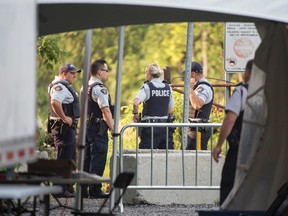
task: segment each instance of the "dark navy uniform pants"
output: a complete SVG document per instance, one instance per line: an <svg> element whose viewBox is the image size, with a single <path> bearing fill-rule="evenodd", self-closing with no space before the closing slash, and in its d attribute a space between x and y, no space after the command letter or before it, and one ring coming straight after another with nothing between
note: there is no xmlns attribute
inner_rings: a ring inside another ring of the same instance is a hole
<svg viewBox="0 0 288 216"><path fill-rule="evenodd" d="M104 172L107 158L108 148L108 136L107 132L102 136L98 135L99 128L99 124L94 124L86 128L87 129L86 140L84 152L84 171L102 176ZM102 192L101 190L102 186L102 184L97 184L93 185L89 185L89 194L92 195L96 195ZM84 186L83 190L85 194L85 192L86 188Z"/></svg>
<svg viewBox="0 0 288 216"><path fill-rule="evenodd" d="M236 171L237 160L239 144L231 144L228 146L230 146L227 153L223 167L222 172L220 187L220 205L221 205L229 194L232 188L233 188L235 175Z"/></svg>
<svg viewBox="0 0 288 216"><path fill-rule="evenodd" d="M211 136L211 129L210 127L208 128L208 127L206 128L200 132L201 134L201 150L207 150L207 145L209 140ZM188 136L187 141L187 148L185 149L190 150L196 150L197 145L196 141L197 140ZM196 131L195 132L196 134Z"/></svg>
<svg viewBox="0 0 288 216"><path fill-rule="evenodd" d="M63 129L61 133L61 122L58 123L54 124L54 125L51 129L51 135L53 136L54 142L57 152L57 159L61 159L72 160L76 161L76 129L72 128L67 125L65 126L65 130ZM72 185L62 185L64 190L67 190L71 192L74 192Z"/></svg>
<svg viewBox="0 0 288 216"><path fill-rule="evenodd" d="M57 150L57 159L64 159L71 160L71 159L76 161L76 129L66 126L66 128L64 132L62 133L60 133L61 124L59 121L59 124L55 124L53 128L51 128L51 133L53 137L54 141L54 144Z"/></svg>
<svg viewBox="0 0 288 216"><path fill-rule="evenodd" d="M153 149L166 149L167 131L166 127L154 127L153 130L153 141L154 141L153 145ZM143 127L145 128L142 128L141 134L140 136L141 140L139 144L139 148L142 149L151 149L152 141L152 128L148 127ZM172 128L168 128L168 149L174 149L173 139L173 135L174 129Z"/></svg>

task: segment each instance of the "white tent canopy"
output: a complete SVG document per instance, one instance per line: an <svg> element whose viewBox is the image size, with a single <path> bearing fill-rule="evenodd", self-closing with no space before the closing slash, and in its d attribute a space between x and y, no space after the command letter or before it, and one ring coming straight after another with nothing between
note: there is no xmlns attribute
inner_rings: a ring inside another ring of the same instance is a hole
<svg viewBox="0 0 288 216"><path fill-rule="evenodd" d="M276 195L279 188L288 178L288 173L285 169L288 165L288 148L286 143L288 139L287 113L285 109L288 98L286 92L288 76L288 31L283 23L288 23L288 0L251 0L245 4L241 1L215 0L177 0L145 0L113 0L37 0L39 17L38 24L39 35L44 35L70 31L89 29L101 27L168 22L255 22L263 40L256 52L252 79L250 84L248 101L250 105L245 113L242 136L235 187L223 206L228 209L253 210L266 210Z"/></svg>
<svg viewBox="0 0 288 216"><path fill-rule="evenodd" d="M84 30L93 28L137 24L157 23L164 22L211 22L254 22L264 20L270 20L288 23L288 15L287 10L288 6L288 2L284 0L252 0L244 4L242 1L216 0L204 0L200 1L192 0L180 0L176 1L172 0L116 0L37 0L39 20L39 35L43 35L70 31L79 30Z"/></svg>

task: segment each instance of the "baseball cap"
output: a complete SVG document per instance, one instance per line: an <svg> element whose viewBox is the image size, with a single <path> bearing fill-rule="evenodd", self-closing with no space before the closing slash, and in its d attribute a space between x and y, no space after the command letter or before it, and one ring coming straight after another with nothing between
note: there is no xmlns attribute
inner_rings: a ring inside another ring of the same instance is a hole
<svg viewBox="0 0 288 216"><path fill-rule="evenodd" d="M65 64L60 67L60 71L61 73L68 72L79 72L77 73L81 72L81 69L76 68L73 64L69 63L67 63Z"/></svg>
<svg viewBox="0 0 288 216"><path fill-rule="evenodd" d="M202 73L203 71L202 65L200 63L196 62L192 62L191 71L198 73Z"/></svg>

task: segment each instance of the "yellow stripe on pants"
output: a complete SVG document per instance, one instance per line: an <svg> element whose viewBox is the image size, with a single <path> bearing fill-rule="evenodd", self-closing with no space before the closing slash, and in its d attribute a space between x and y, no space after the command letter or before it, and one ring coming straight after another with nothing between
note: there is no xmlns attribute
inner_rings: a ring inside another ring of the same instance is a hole
<svg viewBox="0 0 288 216"><path fill-rule="evenodd" d="M198 131L197 134L197 149L200 150L201 150L201 132Z"/></svg>

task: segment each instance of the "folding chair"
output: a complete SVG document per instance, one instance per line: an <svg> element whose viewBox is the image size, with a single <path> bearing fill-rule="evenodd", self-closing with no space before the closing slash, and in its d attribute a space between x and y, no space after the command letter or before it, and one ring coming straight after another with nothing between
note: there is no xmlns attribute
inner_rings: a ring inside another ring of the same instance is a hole
<svg viewBox="0 0 288 216"><path fill-rule="evenodd" d="M109 194L109 195L104 201L100 207L97 213L90 212L76 211L70 212L74 215L89 216L108 216L106 215L112 216L114 215L113 212L119 203L121 199L124 195L126 191L127 188L131 182L134 176L134 173L130 172L123 172L118 175ZM121 189L122 191L117 200L114 204L113 208L107 213L101 213L102 210L105 205L110 198L112 194L112 193L115 188Z"/></svg>

